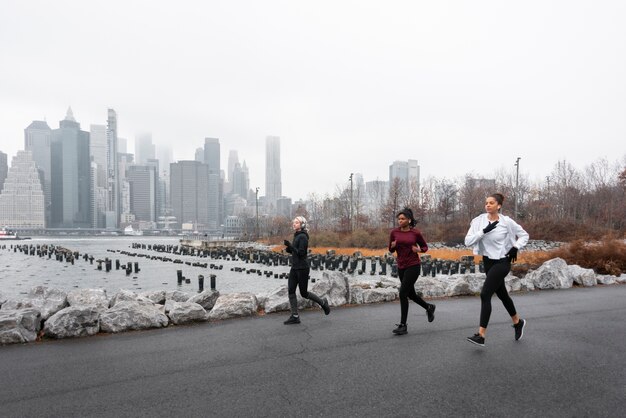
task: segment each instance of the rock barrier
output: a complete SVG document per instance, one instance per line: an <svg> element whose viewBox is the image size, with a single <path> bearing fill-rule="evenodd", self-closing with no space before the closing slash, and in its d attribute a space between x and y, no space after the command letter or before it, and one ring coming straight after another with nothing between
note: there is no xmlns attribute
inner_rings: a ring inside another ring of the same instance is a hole
<svg viewBox="0 0 626 418"><path fill-rule="evenodd" d="M124 289L110 296L102 289L84 289L67 292L58 289L41 286L34 287L22 299L12 299L0 293L0 344L28 343L43 337L59 339L88 336L100 333L114 333L198 322L223 320L233 318L289 310L289 305L286 284L259 295L242 292L222 295L213 289L194 294L177 291L159 291L139 293ZM328 299L331 306L388 302L398 299L399 279L386 276L364 275L335 270L327 270L309 287L312 292ZM596 274L593 270L574 265L568 265L560 257L547 261L538 268L521 278L509 274L505 279L506 288L512 292L570 288L574 286L585 287L626 283L626 274L618 277ZM444 272L418 278L415 290L425 298L437 298L476 295L480 293L484 279L484 273L457 273ZM314 306L310 300L301 298L297 292L299 308L304 309ZM316 304L313 309L321 309Z"/></svg>

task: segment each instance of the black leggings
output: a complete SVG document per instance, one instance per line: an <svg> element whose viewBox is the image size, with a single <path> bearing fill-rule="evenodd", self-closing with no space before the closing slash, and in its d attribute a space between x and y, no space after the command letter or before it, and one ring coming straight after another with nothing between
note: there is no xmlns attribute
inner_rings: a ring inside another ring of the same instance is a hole
<svg viewBox="0 0 626 418"><path fill-rule="evenodd" d="M297 307L296 288L299 287L300 293L303 298L312 300L321 306L323 305L323 301L316 295L311 292L308 292L308 284L310 269L306 269L298 270L291 269L288 278L288 292L291 311L293 315L297 315L298 312Z"/></svg>
<svg viewBox="0 0 626 418"><path fill-rule="evenodd" d="M416 266L411 266L405 269L398 269L398 273L401 284L399 294L401 309L401 324L406 324L409 306L408 299L410 299L418 304L425 309L428 309L428 304L419 296L417 294L414 287L420 273L420 265L414 265Z"/></svg>
<svg viewBox="0 0 626 418"><path fill-rule="evenodd" d="M508 258L494 260L483 256L483 260L486 273L486 278L481 293L481 303L480 326L487 329L492 309L491 300L494 292L502 302L507 311L511 317L516 316L516 310L514 304L507 291L504 280L512 267Z"/></svg>

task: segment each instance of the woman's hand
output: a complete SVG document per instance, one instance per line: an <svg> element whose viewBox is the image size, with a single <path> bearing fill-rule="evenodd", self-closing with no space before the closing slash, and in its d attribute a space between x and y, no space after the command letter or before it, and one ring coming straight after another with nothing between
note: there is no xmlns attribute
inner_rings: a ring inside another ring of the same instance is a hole
<svg viewBox="0 0 626 418"><path fill-rule="evenodd" d="M419 253L420 249L420 248L414 245L412 247L412 251L416 253Z"/></svg>
<svg viewBox="0 0 626 418"><path fill-rule="evenodd" d="M390 247L391 248L395 248L396 246L396 240L395 240L391 242Z"/></svg>

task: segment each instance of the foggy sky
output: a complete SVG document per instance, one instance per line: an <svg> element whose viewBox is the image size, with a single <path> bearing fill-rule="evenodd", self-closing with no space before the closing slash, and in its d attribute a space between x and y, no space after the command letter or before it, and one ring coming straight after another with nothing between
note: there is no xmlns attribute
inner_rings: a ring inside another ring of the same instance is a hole
<svg viewBox="0 0 626 418"><path fill-rule="evenodd" d="M304 199L309 192L333 193L337 184L346 184L351 171L363 173L365 180L388 179L388 166L395 160L418 159L422 178L430 176L453 178L467 173L488 176L501 167L513 170L516 157L521 157L520 172L542 180L559 160L566 159L579 169L599 158L622 159L626 151L626 3L619 1L434 1L175 1L37 1L3 1L0 17L0 150L12 156L23 147L23 130L34 120L45 119L54 130L70 105L83 130L91 124L105 124L109 106L118 112L119 136L129 138L129 153L136 132L151 131L154 143L171 143L175 159L191 159L206 137L220 138L222 168L226 168L229 149L236 149L250 169L250 188L259 187L264 195L264 143L267 135L280 136L283 195Z"/></svg>

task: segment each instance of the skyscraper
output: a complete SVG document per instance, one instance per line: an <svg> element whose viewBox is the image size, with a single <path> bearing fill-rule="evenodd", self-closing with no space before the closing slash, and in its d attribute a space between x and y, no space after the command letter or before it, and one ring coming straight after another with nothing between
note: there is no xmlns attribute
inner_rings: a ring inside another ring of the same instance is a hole
<svg viewBox="0 0 626 418"><path fill-rule="evenodd" d="M7 154L0 151L0 193L2 192L4 183L8 173L7 156Z"/></svg>
<svg viewBox="0 0 626 418"><path fill-rule="evenodd" d="M221 176L220 153L220 143L218 138L210 138L206 137L204 147L204 162L208 167L210 176L208 183L208 211L209 220L207 224L207 229L218 229L222 223L224 217L223 190L223 182Z"/></svg>
<svg viewBox="0 0 626 418"><path fill-rule="evenodd" d="M233 171L235 167L235 164L239 163L238 155L238 151L236 150L230 150L229 152L227 177L228 181L232 183L233 181Z"/></svg>
<svg viewBox="0 0 626 418"><path fill-rule="evenodd" d="M90 124L90 156L92 163L92 213L93 219L92 226L95 228L102 228L106 226L105 216L107 208L106 200L107 190L107 129L106 125Z"/></svg>
<svg viewBox="0 0 626 418"><path fill-rule="evenodd" d="M118 143L117 120L117 116L114 109L108 109L107 128L106 134L107 138L107 196L106 219L106 228L110 228L114 229L118 227L120 218L120 187L118 161Z"/></svg>
<svg viewBox="0 0 626 418"><path fill-rule="evenodd" d="M394 161L389 167L389 183L391 188L394 178L397 178L401 180L404 193L412 192L419 193L420 181L420 169L417 160L413 160L409 159L408 161Z"/></svg>
<svg viewBox="0 0 626 418"><path fill-rule="evenodd" d="M41 170L38 170L30 151L18 151L15 157L13 157L11 167L4 182L4 188L0 196L0 225L10 227L45 228L44 194L41 179Z"/></svg>
<svg viewBox="0 0 626 418"><path fill-rule="evenodd" d="M281 168L280 167L280 138L275 136L266 136L266 160L265 181L266 191L265 189L266 204L272 208L271 210L276 210L276 200L282 196Z"/></svg>
<svg viewBox="0 0 626 418"><path fill-rule="evenodd" d="M156 222L157 218L156 212L157 180L157 168L153 165L132 165L128 168L127 177L130 189L130 213L134 214L136 221Z"/></svg>
<svg viewBox="0 0 626 418"><path fill-rule="evenodd" d="M77 227L88 228L92 226L91 204L91 165L89 155L90 149L88 132L80 130L80 125L74 118L70 107L64 120L60 121L60 127L52 131L51 152L51 188L52 194L51 227L58 227L73 228Z"/></svg>
<svg viewBox="0 0 626 418"><path fill-rule="evenodd" d="M152 142L152 133L140 133L135 136L135 162L140 165L144 165L149 159L155 159L155 146Z"/></svg>
<svg viewBox="0 0 626 418"><path fill-rule="evenodd" d="M192 223L198 230L206 230L209 222L208 194L209 188L209 170L208 165L195 161L179 161L170 165L170 187L171 195L172 213L181 225L184 223Z"/></svg>
<svg viewBox="0 0 626 418"><path fill-rule="evenodd" d="M42 184L45 200L44 205L46 209L46 224L50 224L51 208L51 146L52 130L45 121L33 121L24 131L24 149L32 153L32 157L38 169L42 171L43 184Z"/></svg>

